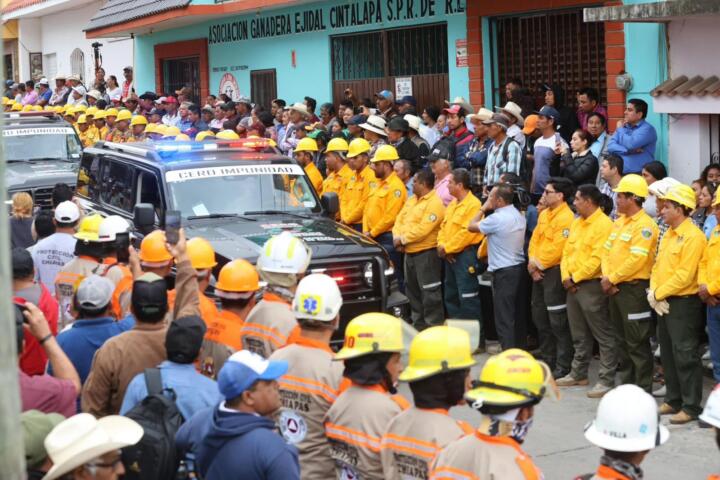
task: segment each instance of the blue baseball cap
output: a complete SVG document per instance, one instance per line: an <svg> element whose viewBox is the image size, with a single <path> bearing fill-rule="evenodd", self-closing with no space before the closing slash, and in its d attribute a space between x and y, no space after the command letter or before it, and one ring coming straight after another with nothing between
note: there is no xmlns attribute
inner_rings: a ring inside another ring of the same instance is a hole
<svg viewBox="0 0 720 480"><path fill-rule="evenodd" d="M397 103L395 104L400 105L409 104L416 108L417 104L415 97L410 95L406 95L408 96L404 96L395 102Z"/></svg>
<svg viewBox="0 0 720 480"><path fill-rule="evenodd" d="M392 92L388 90L384 90L379 92L375 95L378 97L381 97L387 100L393 101L394 100L394 96Z"/></svg>
<svg viewBox="0 0 720 480"><path fill-rule="evenodd" d="M560 118L560 113L553 107L545 105L540 110L535 112L537 115L552 118L557 125Z"/></svg>
<svg viewBox="0 0 720 480"><path fill-rule="evenodd" d="M221 369L218 376L218 387L220 392L226 400L232 399L239 396L259 380L269 381L278 379L286 373L288 369L288 361L269 361L257 354L247 350L242 350L231 355Z"/></svg>

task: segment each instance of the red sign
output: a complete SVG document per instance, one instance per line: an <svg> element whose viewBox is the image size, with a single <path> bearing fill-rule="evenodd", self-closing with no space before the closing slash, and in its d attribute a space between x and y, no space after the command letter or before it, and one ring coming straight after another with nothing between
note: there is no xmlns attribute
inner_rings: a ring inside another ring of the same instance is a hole
<svg viewBox="0 0 720 480"><path fill-rule="evenodd" d="M456 59L456 67L468 67L467 39L459 39L455 41Z"/></svg>

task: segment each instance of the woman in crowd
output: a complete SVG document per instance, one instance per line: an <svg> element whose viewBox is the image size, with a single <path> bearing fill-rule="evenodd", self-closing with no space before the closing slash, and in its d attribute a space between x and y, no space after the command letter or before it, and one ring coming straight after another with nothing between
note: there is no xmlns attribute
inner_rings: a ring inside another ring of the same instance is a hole
<svg viewBox="0 0 720 480"><path fill-rule="evenodd" d="M109 75L107 78L106 92L111 102L120 101L122 96L122 90L119 85L117 79L115 75Z"/></svg>
<svg viewBox="0 0 720 480"><path fill-rule="evenodd" d="M598 174L599 169L598 160L593 154L590 148L595 139L587 130L579 129L572 134L570 143L571 151L565 147L561 157L561 167L563 176L571 180L577 186L585 184L591 184L595 182Z"/></svg>
<svg viewBox="0 0 720 480"><path fill-rule="evenodd" d="M23 192L17 192L12 197L12 215L10 219L11 247L27 248L34 244L32 234L33 212L33 200L29 193Z"/></svg>
<svg viewBox="0 0 720 480"><path fill-rule="evenodd" d="M642 170L642 175L648 185L649 186L658 181L667 177L667 171L664 165L659 161L652 161L645 165ZM643 207L647 214L654 218L656 218L659 214L656 202L656 197L651 194L646 199L643 205Z"/></svg>

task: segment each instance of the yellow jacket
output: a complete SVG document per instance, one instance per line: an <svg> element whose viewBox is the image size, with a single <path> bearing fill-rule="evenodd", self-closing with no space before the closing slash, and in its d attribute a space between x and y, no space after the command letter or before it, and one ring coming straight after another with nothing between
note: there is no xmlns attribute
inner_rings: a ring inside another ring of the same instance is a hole
<svg viewBox="0 0 720 480"><path fill-rule="evenodd" d="M604 249L604 242L608 237L613 227L612 221L599 207L595 212L586 219L579 217L574 220L570 228L570 233L564 247L561 263L561 270L562 280L571 279L576 283L601 277L601 260Z"/></svg>
<svg viewBox="0 0 720 480"><path fill-rule="evenodd" d="M106 140L106 138L109 132L109 130L107 126L103 126L102 128L98 129L95 127L98 132L98 138L101 140Z"/></svg>
<svg viewBox="0 0 720 480"><path fill-rule="evenodd" d="M117 143L127 143L132 136L131 132L129 130L124 132L115 129L110 133L111 137L109 141Z"/></svg>
<svg viewBox="0 0 720 480"><path fill-rule="evenodd" d="M674 296L695 295L698 291L697 273L700 261L707 243L705 236L702 231L693 224L691 219L687 218L676 229L670 228L665 234L661 242L657 258L650 277L650 289L654 291L657 300L662 300L668 297Z"/></svg>
<svg viewBox="0 0 720 480"><path fill-rule="evenodd" d="M699 264L698 273L698 285L706 285L709 293L714 296L720 295L720 226L716 226L711 235Z"/></svg>
<svg viewBox="0 0 720 480"><path fill-rule="evenodd" d="M346 165L344 165L339 172L330 172L323 182L322 185L322 189L323 193L330 192L335 192L338 196L339 200L343 194L346 186L353 173L351 169Z"/></svg>
<svg viewBox="0 0 720 480"><path fill-rule="evenodd" d="M603 246L604 251L601 265L602 275L607 277L613 285L636 280L649 280L654 261L659 231L656 223L644 210L640 211L631 217L621 215L615 220L611 232Z"/></svg>
<svg viewBox="0 0 720 480"><path fill-rule="evenodd" d="M414 253L436 248L438 233L445 214L445 207L435 191L431 190L430 192L419 198L415 195L411 196L405 204L397 218L392 231L394 237L400 239L407 253Z"/></svg>
<svg viewBox="0 0 720 480"><path fill-rule="evenodd" d="M314 163L310 162L304 168L305 171L311 183L315 189L318 195L321 195L323 191L323 178L320 172L317 168Z"/></svg>
<svg viewBox="0 0 720 480"><path fill-rule="evenodd" d="M534 231L529 244L528 253L530 261L535 263L542 271L560 264L565 243L569 235L571 225L574 219L574 215L567 203L563 202L562 204L554 209L546 209L541 212L539 216L537 225Z"/></svg>
<svg viewBox="0 0 720 480"><path fill-rule="evenodd" d="M378 181L376 188L371 189L363 215L363 232L368 232L370 236L374 238L384 233L391 231L397 216L406 201L407 193L405 185L393 171L384 181Z"/></svg>
<svg viewBox="0 0 720 480"><path fill-rule="evenodd" d="M84 148L85 147L89 147L95 144L99 139L96 135L98 130L93 131L89 128L84 132L78 132L79 137Z"/></svg>
<svg viewBox="0 0 720 480"><path fill-rule="evenodd" d="M368 199L371 190L377 186L377 180L373 170L367 165L360 173L354 172L348 181L345 187L345 193L341 198L341 204L340 209L342 222L349 225L362 223L364 209Z"/></svg>
<svg viewBox="0 0 720 480"><path fill-rule="evenodd" d="M441 228L437 239L438 246L443 246L447 254L455 254L461 252L471 245L476 245L481 242L483 235L479 233L470 232L468 229L469 224L473 217L478 213L482 206L481 201L470 192L468 192L467 196L459 203L455 197L447 207Z"/></svg>

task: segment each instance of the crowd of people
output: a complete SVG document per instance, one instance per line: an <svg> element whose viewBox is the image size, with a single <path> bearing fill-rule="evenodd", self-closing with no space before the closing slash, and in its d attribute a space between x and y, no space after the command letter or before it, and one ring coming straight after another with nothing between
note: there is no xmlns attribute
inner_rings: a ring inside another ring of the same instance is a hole
<svg viewBox="0 0 720 480"><path fill-rule="evenodd" d="M68 186L56 186L52 211L33 216L32 199L24 193L13 197L12 262L23 417L30 478L116 478L126 472L141 478L237 478L261 479L390 478L540 478L542 474L521 446L532 425L535 405L558 388L590 385L589 367L597 343L600 372L586 396L601 399L595 420L584 435L605 452L595 478L643 478L640 465L648 451L668 440L658 415L669 415L673 425L695 421L720 429L720 389L713 392L702 415L702 346L706 328L714 379L720 383L720 200L720 165L710 164L693 187L672 179L654 155L656 138L643 100L631 99L613 134L594 88L577 91L577 112L565 104L565 93L558 85L545 85L544 105L537 109L518 80L509 83L503 108L475 110L461 97L418 113L416 99L381 91L372 100L358 100L350 90L341 105L322 104L316 117L314 98L291 104L275 99L269 111L245 98L210 97L198 108L189 89L159 96L150 91L134 99L131 69L128 95L106 102L58 78L51 97L66 88L73 93L50 107L75 125L86 147L96 141L227 140L264 136L301 165L317 194L334 193L340 199L337 220L382 244L393 262L395 279L410 301L411 323L419 333L408 343L402 320L384 313L366 313L349 321L340 351L329 348L344 301L333 278L308 271L312 250L290 232L274 236L263 246L256 266L237 258L219 268L211 244L201 237L169 243L163 231L149 233L118 262L118 246L131 227L123 218L82 212ZM477 427L456 421L447 414L449 407L464 403L483 414ZM443 325L446 318L474 322L481 332L476 346L464 329ZM491 352L477 379L470 379L474 353ZM397 394L397 382L409 382L413 403ZM7 112L25 109L8 96L4 102ZM485 279L490 280L490 296L480 293ZM662 380L664 392L652 389L654 380ZM651 393L665 398L658 409ZM487 341L494 328L499 343ZM109 81L100 97L115 89Z"/></svg>

